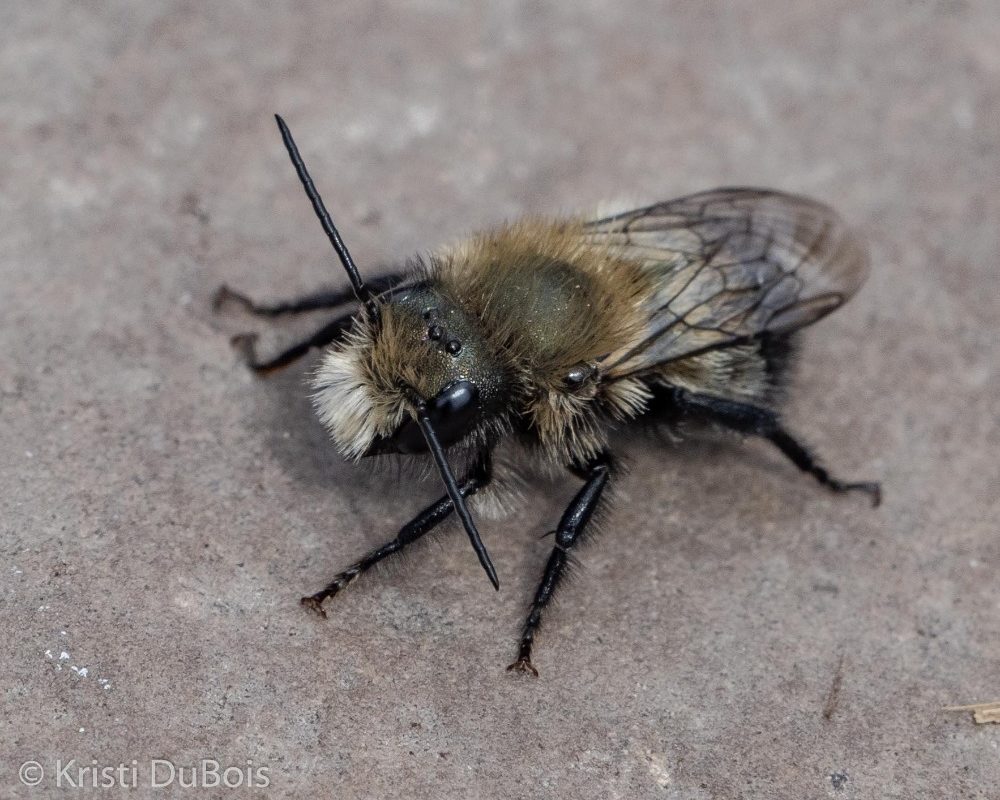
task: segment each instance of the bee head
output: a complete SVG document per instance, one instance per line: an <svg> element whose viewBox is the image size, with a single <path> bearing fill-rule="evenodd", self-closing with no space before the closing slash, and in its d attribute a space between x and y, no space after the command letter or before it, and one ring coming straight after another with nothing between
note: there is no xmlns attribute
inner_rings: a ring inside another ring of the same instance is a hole
<svg viewBox="0 0 1000 800"><path fill-rule="evenodd" d="M379 298L378 318L362 317L353 332L342 344L326 352L314 379L316 408L341 452L349 458L391 453L414 454L428 452L428 445L417 416L422 409L443 448L484 433L503 409L502 370L476 326L459 305L423 284L391 291Z"/></svg>
<svg viewBox="0 0 1000 800"><path fill-rule="evenodd" d="M351 458L382 452L420 452L420 441L432 453L449 497L475 551L494 588L500 590L497 574L445 457L443 448L475 432L486 408L499 398L499 387L481 363L486 351L471 322L457 307L427 288L414 287L379 298L363 281L312 180L285 122L276 114L280 133L296 172L364 310L352 332L338 348L328 352L317 373L315 401L319 412L341 450Z"/></svg>

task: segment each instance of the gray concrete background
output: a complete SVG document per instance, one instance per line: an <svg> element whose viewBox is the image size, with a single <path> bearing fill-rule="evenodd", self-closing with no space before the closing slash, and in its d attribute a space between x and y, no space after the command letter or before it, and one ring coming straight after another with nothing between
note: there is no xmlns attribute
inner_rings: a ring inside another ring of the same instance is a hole
<svg viewBox="0 0 1000 800"><path fill-rule="evenodd" d="M941 706L1000 699L997 506L1000 153L1000 15L995 1L882 3L414 2L329 3L7 4L0 13L0 244L0 477L3 628L0 797L58 797L54 763L138 764L141 797L151 758L269 768L270 786L240 796L360 798L994 798L1000 795L1000 732ZM574 482L537 487L517 515L482 526L505 587L492 594L467 545L455 536L337 599L325 624L298 607L298 597L404 522L439 487L402 485L341 463L311 412L303 383L308 364L261 384L239 367L228 336L255 327L273 348L318 320L273 326L209 311L211 291L225 280L262 297L286 296L340 279L274 130L272 111L286 115L357 259L368 270L508 216L585 207L608 196L655 200L721 184L756 183L817 195L864 229L875 270L857 299L809 332L788 420L842 473L885 481L884 507L826 495L760 443L636 444L609 534L590 545L537 650L538 681L503 673L549 544L537 537L555 522ZM16 767L32 758L47 771L38 789L21 785ZM842 658L841 692L830 720L822 713ZM219 796L175 787L156 796Z"/></svg>

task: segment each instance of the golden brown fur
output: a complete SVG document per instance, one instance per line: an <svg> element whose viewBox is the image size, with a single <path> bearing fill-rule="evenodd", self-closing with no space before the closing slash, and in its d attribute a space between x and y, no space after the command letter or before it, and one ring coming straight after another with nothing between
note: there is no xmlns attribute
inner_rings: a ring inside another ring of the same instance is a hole
<svg viewBox="0 0 1000 800"><path fill-rule="evenodd" d="M601 415L624 419L640 411L646 395L639 381L601 384L599 373L574 391L566 387L565 374L577 364L598 364L603 357L636 341L646 327L642 304L650 292L649 277L635 264L615 258L606 247L588 245L580 222L527 219L476 236L432 260L429 275L445 292L482 320L482 326L503 349L546 455L561 464L589 459L607 444Z"/></svg>
<svg viewBox="0 0 1000 800"><path fill-rule="evenodd" d="M476 324L508 386L548 457L561 464L590 459L607 444L603 416L622 419L638 414L648 393L635 378L606 385L600 381L599 361L609 353L631 345L644 331L643 300L650 295L649 277L634 264L613 258L606 248L588 246L577 223L524 220L476 236L431 258L423 273L435 290L467 313ZM319 409L345 454L357 458L374 435L386 435L398 425L405 412L406 400L399 383L404 381L426 397L434 394L435 362L447 357L418 339L406 312L386 303L377 335L364 322L342 346L328 353L316 376ZM597 368L591 379L571 390L565 383L566 372L582 363ZM367 413L362 415L357 394L348 398L341 392L325 397L333 384L363 395ZM349 371L355 380L344 380Z"/></svg>
<svg viewBox="0 0 1000 800"><path fill-rule="evenodd" d="M762 401L772 393L766 364L756 343L693 355L644 374L603 381L600 363L610 354L633 349L647 332L653 274L637 262L621 258L610 246L588 242L582 222L527 219L476 235L433 256L417 276L472 319L519 414L526 418L547 460L555 464L587 461L606 447L610 423L627 420L644 412L652 383L668 384L738 399ZM347 340L327 354L315 377L318 410L346 456L357 458L374 437L389 435L407 415L408 403L403 383L430 397L440 388L436 376L447 356L414 333L422 324L411 312L388 303L383 306L378 334L364 320ZM594 372L579 386L568 386L566 374L577 365L590 365ZM498 435L516 424L510 418L497 418L477 433L480 440L490 433Z"/></svg>

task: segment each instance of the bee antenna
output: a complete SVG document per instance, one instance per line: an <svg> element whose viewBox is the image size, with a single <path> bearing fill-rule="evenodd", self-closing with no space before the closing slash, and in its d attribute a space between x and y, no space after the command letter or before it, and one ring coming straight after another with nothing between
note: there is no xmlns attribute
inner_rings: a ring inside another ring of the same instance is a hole
<svg viewBox="0 0 1000 800"><path fill-rule="evenodd" d="M378 307L374 295L364 282L349 252L331 218L311 178L287 125L279 114L274 115L287 151L305 191L322 226L348 275L356 296L366 307L371 317L375 320L379 319Z"/></svg>
<svg viewBox="0 0 1000 800"><path fill-rule="evenodd" d="M479 560L495 589L499 591L500 586L496 571L485 547L448 464L442 448L428 416L425 402L417 405L417 421L434 458L449 496L462 523Z"/></svg>

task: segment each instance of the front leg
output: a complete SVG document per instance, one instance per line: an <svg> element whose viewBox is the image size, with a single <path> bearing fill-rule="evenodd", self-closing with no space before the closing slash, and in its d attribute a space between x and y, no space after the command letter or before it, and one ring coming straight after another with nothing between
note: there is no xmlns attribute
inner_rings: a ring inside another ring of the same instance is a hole
<svg viewBox="0 0 1000 800"><path fill-rule="evenodd" d="M316 310L336 308L357 301L352 287L333 290L324 290L290 300L271 303L258 303L246 295L223 284L218 289L213 298L212 304L215 311L230 303L237 305L245 311L256 316L273 318L279 316L299 314ZM407 276L403 273L393 273L388 275L374 278L368 282L368 286L377 294L393 288L403 282Z"/></svg>
<svg viewBox="0 0 1000 800"><path fill-rule="evenodd" d="M540 626L542 612L549 603L565 572L569 559L569 551L579 540L597 507L609 478L612 466L612 458L605 452L582 467L571 467L572 471L584 478L586 482L573 499L562 516L555 534L556 543L549 558L522 631L517 660L506 669L532 673L536 678L538 674L530 658L535 635Z"/></svg>
<svg viewBox="0 0 1000 800"><path fill-rule="evenodd" d="M254 333L240 334L232 338L231 342L240 352L247 366L259 376L265 376L294 362L305 355L312 349L325 347L343 337L350 329L353 323L353 316L344 315L325 325L309 337L293 345L278 355L266 360L261 360L256 353L256 341L258 336Z"/></svg>
<svg viewBox="0 0 1000 800"><path fill-rule="evenodd" d="M301 599L301 604L315 611L325 618L326 614L322 607L324 601L338 593L362 574L383 560L399 552L428 533L454 512L454 502L446 495L426 508L402 528L394 539L375 549L334 577L321 591ZM464 499L489 485L492 478L492 460L490 452L483 452L464 479L459 482L458 489Z"/></svg>

